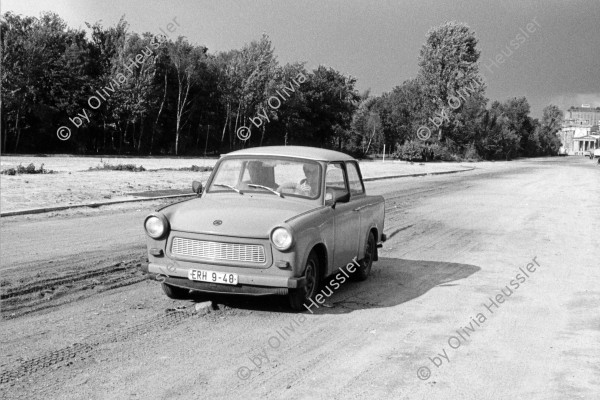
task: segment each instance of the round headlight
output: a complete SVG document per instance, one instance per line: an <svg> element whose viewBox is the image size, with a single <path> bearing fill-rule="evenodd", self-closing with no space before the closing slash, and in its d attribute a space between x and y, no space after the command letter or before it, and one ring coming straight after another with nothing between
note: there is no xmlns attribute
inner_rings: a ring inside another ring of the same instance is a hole
<svg viewBox="0 0 600 400"><path fill-rule="evenodd" d="M155 216L151 216L146 219L145 223L145 227L147 234L151 237L155 239L159 238L165 234L166 228L165 223L159 218Z"/></svg>
<svg viewBox="0 0 600 400"><path fill-rule="evenodd" d="M271 239L273 244L277 249L282 250L286 250L290 248L292 244L292 235L286 228L280 227L275 229L274 229L271 235Z"/></svg>

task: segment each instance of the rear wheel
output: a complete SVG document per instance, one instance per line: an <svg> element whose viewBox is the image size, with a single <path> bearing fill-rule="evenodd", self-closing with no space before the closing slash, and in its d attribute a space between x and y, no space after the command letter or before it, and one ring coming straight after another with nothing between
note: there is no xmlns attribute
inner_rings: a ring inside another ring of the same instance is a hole
<svg viewBox="0 0 600 400"><path fill-rule="evenodd" d="M189 290L174 286L166 284L167 283L163 283L161 284L163 292L168 296L166 297L168 297L172 299L186 299L189 295Z"/></svg>
<svg viewBox="0 0 600 400"><path fill-rule="evenodd" d="M320 264L319 259L315 252L311 251L306 263L305 274L306 283L304 287L290 290L288 295L291 308L298 311L304 310L307 308L303 305L305 304L309 305L316 295L320 282Z"/></svg>
<svg viewBox="0 0 600 400"><path fill-rule="evenodd" d="M374 232L370 232L367 241L365 250L364 257L360 262L360 267L356 269L352 276L355 280L359 281L363 281L367 279L370 273L373 262L375 256L376 246Z"/></svg>

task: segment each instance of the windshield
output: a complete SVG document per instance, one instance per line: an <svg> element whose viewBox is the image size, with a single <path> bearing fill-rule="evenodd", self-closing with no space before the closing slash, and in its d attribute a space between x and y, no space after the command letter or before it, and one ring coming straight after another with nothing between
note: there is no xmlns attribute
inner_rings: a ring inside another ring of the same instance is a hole
<svg viewBox="0 0 600 400"><path fill-rule="evenodd" d="M284 197L290 196L311 199L316 199L320 197L321 185L321 166L315 161L302 161L280 158L233 158L224 160L218 166L213 179L207 191L209 193L225 192L254 193L262 193L268 195L276 195L280 194Z"/></svg>

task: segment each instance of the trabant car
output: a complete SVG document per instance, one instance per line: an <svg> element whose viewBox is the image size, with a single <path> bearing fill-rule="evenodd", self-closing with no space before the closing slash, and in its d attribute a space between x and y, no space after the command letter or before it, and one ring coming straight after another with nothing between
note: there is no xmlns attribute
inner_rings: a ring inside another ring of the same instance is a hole
<svg viewBox="0 0 600 400"><path fill-rule="evenodd" d="M382 196L370 196L366 192L358 162L344 153L324 149L297 146L271 146L246 149L229 153L219 159L205 186L194 180L192 187L197 197L158 209L145 218L144 225L146 231L149 263L144 268L160 280L164 292L169 298L180 299L189 296L189 291L249 295L288 295L292 309L302 310L313 300L327 277L344 272L350 279L366 280L378 255L378 249L386 239L384 232L384 200Z"/></svg>

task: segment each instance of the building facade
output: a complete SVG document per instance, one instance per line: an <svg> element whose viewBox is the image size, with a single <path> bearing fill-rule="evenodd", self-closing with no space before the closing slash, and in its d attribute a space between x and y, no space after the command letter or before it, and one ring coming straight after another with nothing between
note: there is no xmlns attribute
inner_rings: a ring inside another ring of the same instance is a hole
<svg viewBox="0 0 600 400"><path fill-rule="evenodd" d="M569 108L565 114L564 122L572 125L589 126L596 126L600 124L600 107L594 108L584 104L580 107L573 107Z"/></svg>
<svg viewBox="0 0 600 400"><path fill-rule="evenodd" d="M588 105L582 105L582 107L572 107L566 111L562 129L559 135L562 145L561 151L569 155L584 155L590 150L600 148L600 134L598 125L600 124L600 108L592 108Z"/></svg>

